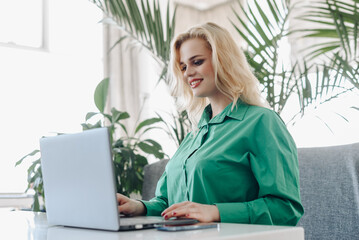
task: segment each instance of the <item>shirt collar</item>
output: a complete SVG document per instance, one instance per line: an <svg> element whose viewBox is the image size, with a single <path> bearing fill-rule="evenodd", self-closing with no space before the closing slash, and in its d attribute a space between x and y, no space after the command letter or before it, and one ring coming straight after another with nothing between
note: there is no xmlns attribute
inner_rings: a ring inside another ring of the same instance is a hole
<svg viewBox="0 0 359 240"><path fill-rule="evenodd" d="M212 124L221 123L225 120L226 117L228 117L241 121L244 117L249 107L249 105L244 103L244 102L239 99L237 102L236 106L232 109L233 102L228 105L222 112L217 115L212 119L210 119L210 118L212 114L212 109L210 104L206 106L204 110L200 120L198 124L198 128L200 128L208 124Z"/></svg>

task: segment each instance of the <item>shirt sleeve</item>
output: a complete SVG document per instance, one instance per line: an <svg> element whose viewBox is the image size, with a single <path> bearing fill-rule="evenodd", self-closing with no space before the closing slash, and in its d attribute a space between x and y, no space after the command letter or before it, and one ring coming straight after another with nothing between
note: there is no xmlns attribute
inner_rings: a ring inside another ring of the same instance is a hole
<svg viewBox="0 0 359 240"><path fill-rule="evenodd" d="M248 202L220 203L215 204L219 210L221 222L230 222L274 225L296 225L304 211L301 204L299 186L299 174L296 145L279 116L273 112L269 111L259 119L254 131L250 145L251 152L249 153L250 159L250 166L259 188L257 199Z"/></svg>
<svg viewBox="0 0 359 240"><path fill-rule="evenodd" d="M167 186L167 175L165 170L164 172L159 180L157 184L156 190L155 197L148 201L141 200L141 202L145 205L147 213L145 214L148 216L160 216L163 210L164 210L168 207Z"/></svg>

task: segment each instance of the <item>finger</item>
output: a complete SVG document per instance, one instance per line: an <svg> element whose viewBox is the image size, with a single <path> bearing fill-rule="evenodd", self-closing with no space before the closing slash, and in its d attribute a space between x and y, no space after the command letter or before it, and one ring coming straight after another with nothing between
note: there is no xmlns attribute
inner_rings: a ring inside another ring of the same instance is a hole
<svg viewBox="0 0 359 240"><path fill-rule="evenodd" d="M167 213L163 218L168 219L172 217L184 217L194 219L196 219L201 222L211 222L213 218L211 216L210 211L206 210L205 206L204 206L200 204L192 203L186 205L182 207L177 208L174 210Z"/></svg>
<svg viewBox="0 0 359 240"><path fill-rule="evenodd" d="M133 210L130 205L129 203L124 203L126 204L120 205L119 204L118 208L119 213L122 213L126 215L131 215L133 211Z"/></svg>
<svg viewBox="0 0 359 240"><path fill-rule="evenodd" d="M206 212L199 211L199 209L194 210L192 209L184 209L180 211L174 213L175 216L179 217L183 217L193 219L199 220L197 221L201 222L211 222L210 218L208 217Z"/></svg>
<svg viewBox="0 0 359 240"><path fill-rule="evenodd" d="M177 208L172 211L168 212L163 216L166 220L173 217L187 217L187 216L189 212L189 210L185 208Z"/></svg>
<svg viewBox="0 0 359 240"><path fill-rule="evenodd" d="M188 218L195 219L199 221L200 222L211 222L209 218L206 215L206 213L200 212L191 212L187 213L185 217Z"/></svg>
<svg viewBox="0 0 359 240"><path fill-rule="evenodd" d="M161 214L163 216L176 209L180 207L186 206L187 205L191 203L192 202L185 201L187 202L183 202L171 205L170 207L164 210Z"/></svg>
<svg viewBox="0 0 359 240"><path fill-rule="evenodd" d="M127 198L127 197L121 194L117 193L116 192L116 196L117 200L122 200Z"/></svg>
<svg viewBox="0 0 359 240"><path fill-rule="evenodd" d="M116 195L117 201L120 205L124 204L130 200L129 198L121 194L117 193Z"/></svg>
<svg viewBox="0 0 359 240"><path fill-rule="evenodd" d="M187 204L180 206L167 212L163 215L165 219L167 219L173 217L188 217L187 215L192 212L198 211L198 205L196 208L196 204L192 203L187 203Z"/></svg>
<svg viewBox="0 0 359 240"><path fill-rule="evenodd" d="M165 211L169 212L167 211L173 211L171 210L175 209L179 207L182 207L189 204L191 202L185 201L187 202L183 202L171 205L171 206L164 210Z"/></svg>

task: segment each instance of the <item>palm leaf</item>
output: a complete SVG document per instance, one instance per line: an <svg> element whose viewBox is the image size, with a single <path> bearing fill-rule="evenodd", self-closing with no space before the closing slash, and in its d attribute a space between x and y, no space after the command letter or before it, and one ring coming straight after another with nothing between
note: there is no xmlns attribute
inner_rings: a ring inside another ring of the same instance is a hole
<svg viewBox="0 0 359 240"><path fill-rule="evenodd" d="M346 64L344 58L339 58L340 55L334 55L338 57L331 60L329 65L318 63L309 65L306 59L296 59L292 65L286 66L280 61L279 50L280 46L279 41L296 32L287 30L287 21L296 5L289 5L285 0L280 1L270 0L266 1L267 6L264 6L262 1L253 0L245 7L240 3L240 13L235 13L237 24L232 21L232 23L239 34L248 45L248 49L245 50L248 61L260 82L263 86L263 90L271 107L280 114L285 107L289 97L295 94L298 98L299 104L299 111L290 122L298 116L302 116L305 112L306 108L310 106L315 108L324 103L346 92L351 90L351 88L343 87L343 80L347 75L356 76L359 80L358 71ZM337 37L337 30L332 28L334 22L329 19L331 14L324 5L320 5L315 9L307 12L303 19L311 19L317 23L324 24L328 27L308 30L303 30L307 37L323 37L333 39L332 41L314 45L309 48L312 52L311 58L315 58L322 55L335 50L342 46L349 46L350 38L346 37L351 31L351 29L343 25L343 19L351 19L347 16L341 17L337 24L345 33L341 39ZM312 18L318 16L323 18ZM265 12L263 9L270 9Z"/></svg>
<svg viewBox="0 0 359 240"><path fill-rule="evenodd" d="M232 24L243 39L248 44L248 48L245 52L249 63L258 79L263 86L263 90L270 105L274 110L280 113L284 107L288 98L294 91L293 86L296 84L291 82L292 78L287 78L295 73L280 62L279 49L279 42L288 34L287 23L292 6L287 5L286 1L282 1L281 4L277 4L275 0L268 0L264 3L263 1L254 0L249 2L248 6L243 6L239 0L240 14L233 9L236 19L237 24L231 20ZM268 9L266 13L263 9Z"/></svg>
<svg viewBox="0 0 359 240"><path fill-rule="evenodd" d="M343 83L345 78L345 74L338 67L338 63L333 61L329 64L315 64L308 66L308 64L304 59L301 68L298 64L296 69L297 83L296 90L299 98L300 111L293 115L292 119L289 120L288 123L294 123L296 118L304 115L306 110L309 106L314 109L323 104L337 98L341 95L353 90L353 87L346 87Z"/></svg>
<svg viewBox="0 0 359 240"><path fill-rule="evenodd" d="M337 39L336 43L335 41L331 47L326 42L322 45L327 44L326 49L321 49L325 51L317 51L317 50L323 46L317 45L318 49L311 50L313 51L308 54L312 56L314 52L320 52L322 55L330 53L332 55L337 52L340 51L344 59L353 59L357 57L358 49L358 43L357 43L359 16L358 8L359 2L354 0L328 0L325 2L321 2L315 1L307 6L307 13L298 18L308 23L317 23L326 27L311 29L299 29L303 32L309 32L309 34L305 34L304 37L309 38L316 38L327 39L328 37ZM337 42L341 43L338 46Z"/></svg>
<svg viewBox="0 0 359 240"><path fill-rule="evenodd" d="M307 33L303 36L306 38L317 38L325 41L319 44L314 44L308 47L309 51L307 57L314 58L324 56L327 62L323 68L330 72L336 72L333 77L336 81L332 84L337 84L337 88L346 83L350 83L353 87L349 89L359 89L359 75L358 70L359 66L358 61L359 57L358 38L359 12L358 13L359 2L356 0L328 0L325 2L312 4L307 8L310 9L307 14L301 17L301 19L307 22L315 22L326 27L313 29L301 29L302 32ZM318 17L315 16L316 14L320 17L321 21L318 21ZM329 37L332 41L326 41ZM348 90L342 89L345 93Z"/></svg>
<svg viewBox="0 0 359 240"><path fill-rule="evenodd" d="M169 57L170 43L174 33L175 13L170 16L169 2L166 10L165 19L163 19L159 2L159 0L153 1L153 6L150 6L149 0L134 1L132 0L92 0L92 2L104 12L106 18L112 19L112 23L116 25L125 35L115 43L115 45L119 44L126 38L130 39L129 44L141 47L147 49L164 70L167 71L166 65L168 65ZM160 79L168 80L164 78L165 74L161 74ZM103 21L106 23L110 21Z"/></svg>

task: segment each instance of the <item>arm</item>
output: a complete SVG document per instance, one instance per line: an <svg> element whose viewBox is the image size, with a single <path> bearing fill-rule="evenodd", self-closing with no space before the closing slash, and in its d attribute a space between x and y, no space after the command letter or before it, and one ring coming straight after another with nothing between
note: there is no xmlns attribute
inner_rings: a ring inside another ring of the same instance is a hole
<svg viewBox="0 0 359 240"><path fill-rule="evenodd" d="M156 193L156 197L149 201L137 200L131 199L121 194L117 193L118 208L119 212L128 215L133 216L148 215L153 216L157 215L159 216L163 210L167 208L168 204L167 203L167 198L163 196L167 196L166 172L164 172L157 185Z"/></svg>
<svg viewBox="0 0 359 240"><path fill-rule="evenodd" d="M163 210L167 208L168 207L167 192L167 175L165 170L163 174L157 184L155 197L149 201L147 201L141 200L145 207L147 212L147 215L152 216L160 216Z"/></svg>
<svg viewBox="0 0 359 240"><path fill-rule="evenodd" d="M290 225L296 225L303 213L303 208L300 201L299 182L299 175L296 146L292 138L280 118L275 113L267 112L260 120L257 125L253 134L253 139L251 144L250 165L259 187L258 198L252 201L247 202L225 203L220 203L216 204L219 210L222 223L223 222L256 223L261 224Z"/></svg>

